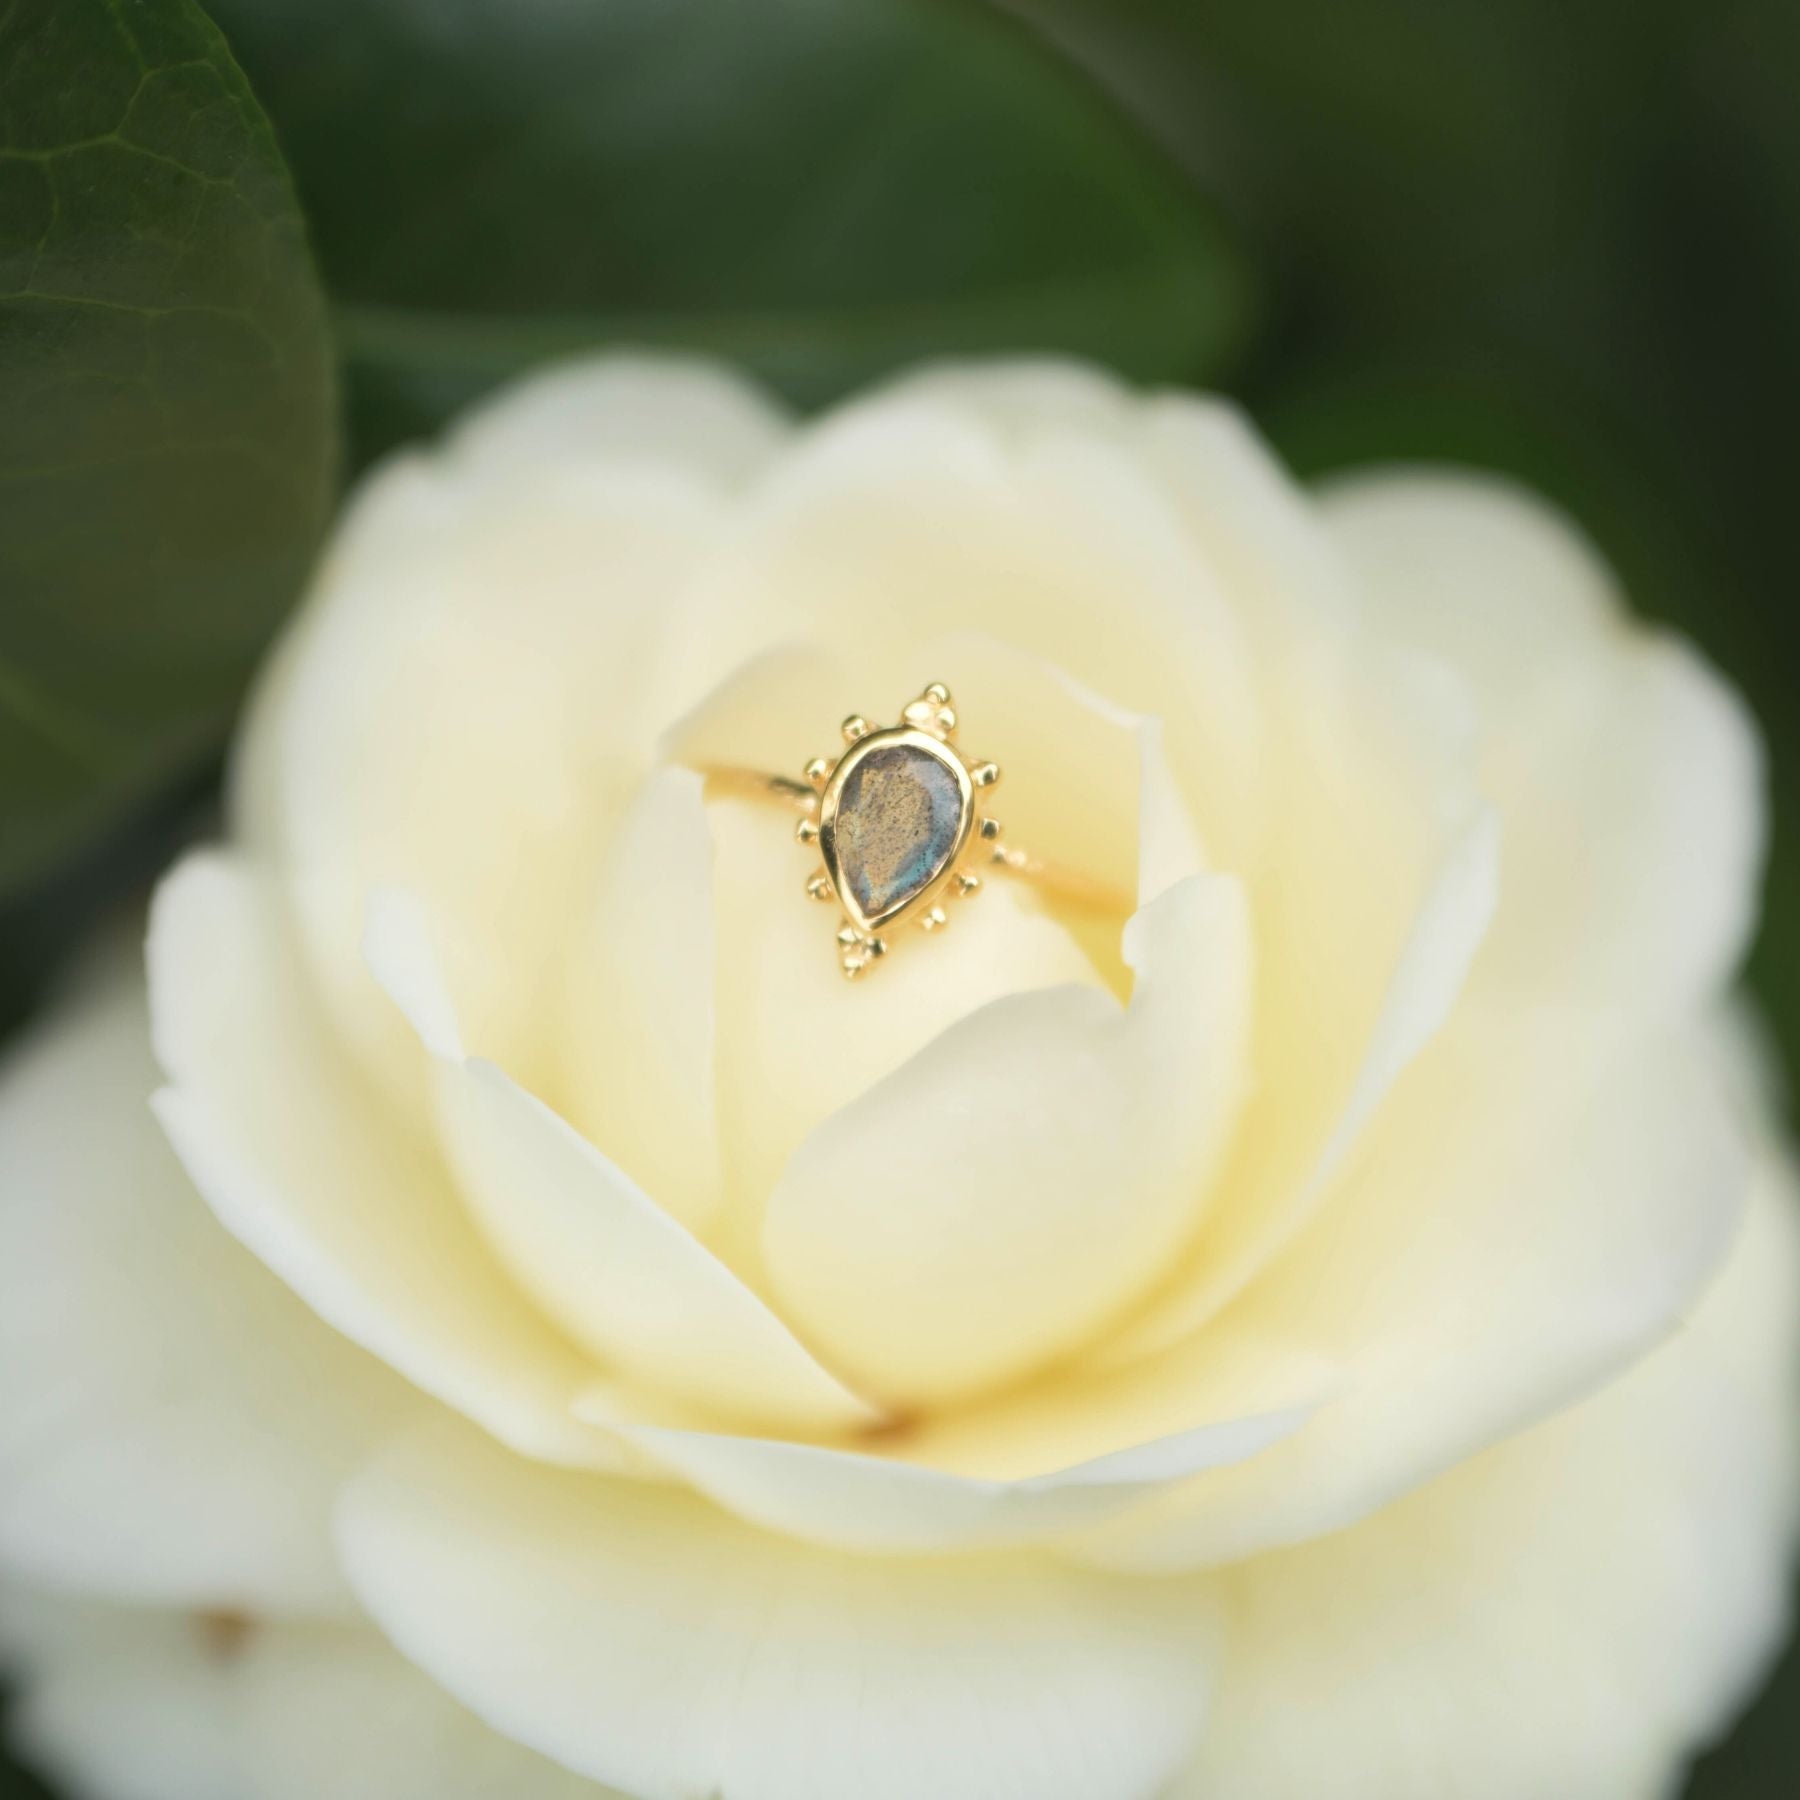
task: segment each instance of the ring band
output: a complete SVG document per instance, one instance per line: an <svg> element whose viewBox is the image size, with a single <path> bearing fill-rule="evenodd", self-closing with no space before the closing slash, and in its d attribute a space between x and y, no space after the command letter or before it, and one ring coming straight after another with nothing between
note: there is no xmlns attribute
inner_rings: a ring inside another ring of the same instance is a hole
<svg viewBox="0 0 1800 1800"><path fill-rule="evenodd" d="M837 937L843 973L852 980L888 954L900 928L916 923L926 934L940 931L950 922L942 900L972 897L981 891L984 871L1027 881L1061 904L1084 914L1124 919L1134 908L1134 898L1116 885L1001 842L1003 827L979 802L1002 778L997 763L967 761L956 746L958 721L947 686L934 682L904 709L900 724L878 730L859 714L842 721L845 750L835 761L813 758L800 780L752 768L718 764L699 765L708 796L728 796L776 806L799 815L795 834L802 845L817 847L824 861L804 885L809 898L839 904L844 915Z"/></svg>

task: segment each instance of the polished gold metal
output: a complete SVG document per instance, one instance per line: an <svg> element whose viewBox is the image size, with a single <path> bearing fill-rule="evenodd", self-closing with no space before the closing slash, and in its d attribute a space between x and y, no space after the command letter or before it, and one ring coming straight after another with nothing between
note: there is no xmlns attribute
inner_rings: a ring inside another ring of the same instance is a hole
<svg viewBox="0 0 1800 1800"><path fill-rule="evenodd" d="M916 923L923 934L941 932L951 921L941 899L970 899L984 885L972 862L1031 883L1060 905L1086 914L1123 919L1133 907L1132 896L1110 883L1041 859L1015 846L1000 847L1002 822L980 809L980 799L1002 779L998 763L965 759L955 743L959 723L947 685L934 682L903 709L900 724L879 731L864 715L850 714L840 726L846 749L835 761L815 757L804 766L802 781L732 766L703 767L709 794L727 793L783 806L797 812L796 840L819 849L825 860L805 881L805 894L816 901L837 903L844 917L837 935L843 972L854 979L887 954L900 930ZM838 841L839 814L854 773L865 763L890 749L911 753L911 762L936 767L954 786L958 814L942 859L884 903L868 892L859 897L854 879L846 879Z"/></svg>
<svg viewBox="0 0 1800 1800"><path fill-rule="evenodd" d="M1033 883L1058 904L1081 912L1124 919L1134 907L1133 897L1110 883L1041 859L1015 846L1001 847L1002 822L982 809L982 800L1003 778L997 762L967 760L957 746L958 720L947 685L935 681L903 709L900 724L879 730L860 713L845 717L840 729L846 748L834 761L820 756L806 763L800 780L733 766L709 765L701 769L709 794L727 794L778 805L799 813L794 832L800 845L816 848L824 860L804 882L807 897L837 904L843 916L837 935L842 973L854 980L887 955L901 930L916 924L923 933L940 933L951 921L942 900L967 900L982 891L983 880L972 864ZM912 767L934 769L939 801L953 794L957 812L941 858L884 903L870 891L859 896L854 876L847 877L840 835L847 793L859 769L878 769L882 752L902 752Z"/></svg>

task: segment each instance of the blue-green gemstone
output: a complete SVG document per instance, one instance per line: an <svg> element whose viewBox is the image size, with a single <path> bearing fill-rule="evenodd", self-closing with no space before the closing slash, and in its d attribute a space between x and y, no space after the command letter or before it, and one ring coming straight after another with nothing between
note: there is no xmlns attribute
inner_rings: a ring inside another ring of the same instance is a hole
<svg viewBox="0 0 1800 1800"><path fill-rule="evenodd" d="M925 889L944 869L955 852L962 823L963 797L956 776L942 759L917 746L900 744L871 749L850 771L838 799L835 816L835 855L840 881L867 920L878 918Z"/></svg>

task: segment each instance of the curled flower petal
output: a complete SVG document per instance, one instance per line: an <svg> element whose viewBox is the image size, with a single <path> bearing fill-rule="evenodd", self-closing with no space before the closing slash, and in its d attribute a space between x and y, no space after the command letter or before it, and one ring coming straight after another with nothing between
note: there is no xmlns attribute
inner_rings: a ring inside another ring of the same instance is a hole
<svg viewBox="0 0 1800 1800"><path fill-rule="evenodd" d="M1109 1359L1125 1360L1166 1348L1213 1317L1302 1226L1327 1191L1330 1179L1401 1073L1441 1026L1455 1003L1493 914L1498 886L1498 825L1490 810L1478 807L1449 841L1396 960L1359 1060L1345 1069L1324 1068L1331 1078L1318 1090L1319 1112L1300 1108L1298 1120L1275 1098L1266 1116L1247 1119L1233 1165L1220 1177L1221 1216L1204 1229L1196 1252L1163 1293L1106 1348Z"/></svg>
<svg viewBox="0 0 1800 1800"><path fill-rule="evenodd" d="M401 455L369 478L318 573L312 598L263 677L239 749L231 809L244 842L280 874L295 909L299 949L324 1008L368 1069L394 1093L417 1092L417 1053L363 970L358 947L369 890L404 887L429 899L470 1032L517 1067L546 1047L537 1027L562 975L548 947L560 942L609 830L645 771L658 730L697 694L691 634L677 623L683 591L730 516L733 493L781 440L785 424L746 384L699 366L634 361L523 384L478 412L439 453Z"/></svg>
<svg viewBox="0 0 1800 1800"><path fill-rule="evenodd" d="M1458 473L1407 472L1340 483L1327 493L1323 514L1362 579L1374 623L1387 639L1446 658L1482 699L1481 781L1504 819L1508 898L1476 972L1476 995L1496 1005L1528 992L1606 1010L1618 1022L1635 1014L1665 1017L1707 1000L1738 966L1754 917L1766 828L1761 755L1748 709L1686 644L1632 627L1611 577L1576 533L1543 503L1497 481Z"/></svg>
<svg viewBox="0 0 1800 1800"><path fill-rule="evenodd" d="M1800 1306L1800 1196L1779 1152L1764 1159L1744 1231L1719 1279L1684 1332L1619 1380L1552 1421L1494 1447L1355 1528L1239 1564L1223 1578L1229 1641L1213 1723L1172 1800L1286 1800L1298 1790L1328 1800L1439 1800L1448 1768L1469 1800L1556 1793L1626 1800L1662 1790L1761 1676L1786 1625L1787 1562L1800 1480L1793 1439Z"/></svg>
<svg viewBox="0 0 1800 1800"><path fill-rule="evenodd" d="M621 1425L617 1432L705 1495L752 1523L818 1544L866 1552L926 1552L1012 1546L1057 1539L1109 1522L1177 1483L1253 1457L1298 1429L1310 1410L1301 1405L1292 1410L1205 1424L1041 1475L997 1480L948 1472L913 1462L777 1440L742 1438L662 1426ZM605 1409L596 1407L584 1414L602 1423Z"/></svg>
<svg viewBox="0 0 1800 1800"><path fill-rule="evenodd" d="M1583 1071L1571 1063L1553 1015L1502 1040L1490 1029L1436 1045L1396 1090L1358 1165L1347 1171L1303 1238L1203 1334L1225 1355L1236 1331L1283 1338L1344 1369L1347 1389L1287 1445L1126 1527L1107 1544L1108 1560L1136 1568L1186 1568L1240 1557L1345 1526L1494 1440L1569 1403L1673 1330L1720 1261L1741 1216L1748 1174L1745 1145L1716 1056L1681 1039L1650 1042L1619 1066Z"/></svg>
<svg viewBox="0 0 1800 1800"><path fill-rule="evenodd" d="M462 1057L458 1040L440 1029L451 1008L439 985L429 981L430 957L416 908L389 901L372 910L368 942L371 965L401 1005L421 1020L421 1034L439 1062L438 1111L446 1149L476 1223L518 1281L572 1337L605 1365L728 1414L777 1428L817 1431L871 1423L878 1415L819 1364L759 1298L720 1260L565 1121L490 1062Z"/></svg>
<svg viewBox="0 0 1800 1800"><path fill-rule="evenodd" d="M569 965L563 1004L565 1050L548 1079L545 1097L664 1209L697 1232L713 1220L725 1197L716 1105L716 966L711 838L701 800L701 782L689 771L669 769L650 777L622 820L608 850Z"/></svg>
<svg viewBox="0 0 1800 1800"><path fill-rule="evenodd" d="M442 1165L371 1101L310 1004L271 886L240 859L198 852L164 880L155 901L149 947L152 1022L157 1055L170 1084L156 1095L156 1112L188 1173L221 1221L329 1322L436 1397L465 1411L525 1452L578 1463L618 1463L617 1443L571 1418L568 1400L598 1378L594 1364L543 1319L509 1281L464 1215Z"/></svg>
<svg viewBox="0 0 1800 1800"><path fill-rule="evenodd" d="M351 1606L329 1548L327 1524L336 1485L423 1401L384 1367L326 1327L213 1220L158 1131L147 1104L157 1081L135 944L96 967L62 1011L12 1049L0 1102L0 1565L36 1581L173 1604L278 1606L295 1614L333 1614Z"/></svg>
<svg viewBox="0 0 1800 1800"><path fill-rule="evenodd" d="M962 1022L820 1127L795 1153L770 1200L764 1240L773 1287L800 1325L868 1389L901 1404L945 1400L996 1386L1080 1345L1145 1288L1195 1228L1209 1175L1242 1096L1251 950L1241 891L1227 879L1197 875L1177 883L1134 918L1125 947L1138 984L1127 1008L1086 987L1007 998Z"/></svg>
<svg viewBox="0 0 1800 1800"><path fill-rule="evenodd" d="M1039 1800L1092 1800L1097 1791L1149 1799L1175 1772L1200 1732L1216 1633L1205 1586L1096 1577L1026 1553L934 1559L845 1557L756 1531L698 1499L611 1478L559 1477L452 1427L414 1434L358 1478L344 1501L339 1535L356 1591L397 1645L492 1725L580 1772L640 1794L729 1794L733 1800L918 1800L978 1800L1010 1786Z"/></svg>

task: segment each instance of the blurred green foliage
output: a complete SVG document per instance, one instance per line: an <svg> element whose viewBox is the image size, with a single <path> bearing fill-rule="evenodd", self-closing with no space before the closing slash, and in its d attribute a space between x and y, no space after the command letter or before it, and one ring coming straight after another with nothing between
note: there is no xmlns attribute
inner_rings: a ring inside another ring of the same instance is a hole
<svg viewBox="0 0 1800 1800"><path fill-rule="evenodd" d="M429 428L479 390L547 355L607 342L679 347L731 358L805 405L829 399L923 355L1043 347L1089 354L1146 380L1209 373L1243 333L1246 279L1203 197L1066 64L1001 16L952 0L612 0L598 6L531 0L222 0L214 9L276 121L295 170L338 312L360 454Z"/></svg>
<svg viewBox="0 0 1800 1800"><path fill-rule="evenodd" d="M1800 635L1789 590L1789 523L1799 466L1788 416L1800 385L1800 6L1767 0L1008 0L218 0L213 9L291 161L329 292L344 365L353 462L430 426L472 394L543 355L599 344L656 344L726 354L810 405L923 354L1057 348L1100 358L1136 378L1229 386L1308 474L1374 460L1447 458L1511 472L1561 501L1597 540L1645 611L1681 624L1745 687L1769 732L1776 817L1768 922L1752 971L1791 1060L1800 1068ZM271 565L246 561L195 572L191 606L112 545L55 539L60 578L114 610L102 667L45 660L90 687L79 706L125 709L170 707L208 731L293 580L317 510L274 522L234 469L237 518L269 536ZM0 1018L7 956L34 977L86 914L155 867L192 791L63 870L33 909L0 916ZM24 19L106 12L100 0L18 0L0 19L0 292L36 230L6 152L24 119L91 102L102 66L8 59ZM1800 1661L1791 1658L1746 1725L1698 1773L1691 1800L1771 1800L1800 1790ZM219 70L265 201L280 190L259 125L225 63ZM290 393L260 431L315 458L318 414ZM314 367L304 269L294 275L289 370ZM166 362L177 405L214 405L198 355ZM232 407L287 390L242 362ZM0 417L0 468L42 434ZM187 0L155 0L142 12L193 21ZM292 254L292 228L273 200L275 241ZM15 650L0 634L0 710ZM170 765L133 764L146 787Z"/></svg>
<svg viewBox="0 0 1800 1800"><path fill-rule="evenodd" d="M191 0L161 0L125 11L99 0L17 0L0 15L0 643L0 895L68 855L212 751L267 635L290 601L330 513L335 457L332 366L321 301L291 185L267 123L213 25Z"/></svg>

